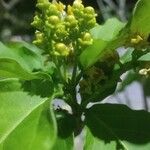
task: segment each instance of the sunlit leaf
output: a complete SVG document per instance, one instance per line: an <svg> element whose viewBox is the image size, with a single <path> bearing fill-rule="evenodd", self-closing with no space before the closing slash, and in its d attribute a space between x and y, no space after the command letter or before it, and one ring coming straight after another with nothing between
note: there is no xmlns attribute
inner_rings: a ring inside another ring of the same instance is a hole
<svg viewBox="0 0 150 150"><path fill-rule="evenodd" d="M32 96L28 95L28 93L20 91L17 89L19 91L13 91L8 85L8 89L6 86L7 91L1 91L0 94L0 118L4 121L0 121L0 149L3 150L7 150L11 149L18 150L29 150L33 149L40 150L50 150L53 146L55 142L56 136L56 127L55 120L53 115L52 108L50 110L50 103L51 99L45 98L41 98L37 96ZM8 82L6 83L12 85L12 82ZM0 85L4 84L0 82Z"/></svg>
<svg viewBox="0 0 150 150"><path fill-rule="evenodd" d="M148 36L150 32L150 20L149 22L150 18L150 1L148 0L139 0L137 3L133 12L133 16L131 22L131 28L130 26L131 32L136 33L138 33L144 36Z"/></svg>

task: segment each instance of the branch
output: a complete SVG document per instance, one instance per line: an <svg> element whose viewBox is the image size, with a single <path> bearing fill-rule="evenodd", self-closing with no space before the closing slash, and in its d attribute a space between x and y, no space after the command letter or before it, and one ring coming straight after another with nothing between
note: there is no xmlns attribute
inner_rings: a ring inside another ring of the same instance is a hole
<svg viewBox="0 0 150 150"><path fill-rule="evenodd" d="M8 11L14 8L14 6L20 1L18 0L12 0L8 3L7 4L4 0L0 0L1 3L4 9L8 10Z"/></svg>

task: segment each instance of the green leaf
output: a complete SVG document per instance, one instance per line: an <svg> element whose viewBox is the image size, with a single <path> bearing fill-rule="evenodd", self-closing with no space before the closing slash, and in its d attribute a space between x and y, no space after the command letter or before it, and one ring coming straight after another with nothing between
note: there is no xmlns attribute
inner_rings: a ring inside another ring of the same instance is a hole
<svg viewBox="0 0 150 150"><path fill-rule="evenodd" d="M114 49L111 43L113 42L113 46L114 45L118 43L119 44L117 40L115 42L115 39L119 36L117 36L121 30L124 26L126 24L121 23L121 22L114 18L112 19L108 19L104 25L102 26L97 26L91 30L91 33L93 37L94 41L92 45L88 47L81 53L80 58L81 65L85 68L89 67L95 63L99 59L100 59L106 54L112 51L114 51Z"/></svg>
<svg viewBox="0 0 150 150"><path fill-rule="evenodd" d="M56 135L56 126L54 116L52 111L53 110L49 108L50 104L50 99L44 99L37 96L29 96L27 93L19 91L16 92L11 90L7 92L0 92L0 114L1 118L0 127L0 149L3 150L10 150L8 149L17 150L29 150L33 149L40 150L50 150L54 144L55 143Z"/></svg>
<svg viewBox="0 0 150 150"><path fill-rule="evenodd" d="M100 39L106 41L110 41L116 38L121 29L126 25L118 20L119 19L114 18L110 18L112 19L108 19L104 25L98 25L90 31L93 38L96 39Z"/></svg>
<svg viewBox="0 0 150 150"><path fill-rule="evenodd" d="M20 91L22 85L21 84L19 80L17 79L11 79L7 78L9 79L0 79L0 94L1 92L16 91Z"/></svg>
<svg viewBox="0 0 150 150"><path fill-rule="evenodd" d="M100 140L100 142L103 141L106 143L113 142L113 143L109 143L114 147L114 142L116 142L116 147L118 147L131 150L140 149L144 150L143 149L147 150L150 149L150 135L148 131L150 131L150 125L149 127L150 121L150 113L147 112L143 110L132 110L127 107L128 106L117 104L97 104L99 105L95 105L87 110L85 114L86 119L85 120L86 124L92 133L94 137L98 137L96 138Z"/></svg>
<svg viewBox="0 0 150 150"><path fill-rule="evenodd" d="M73 138L74 140L73 135L70 136L64 139L62 138L57 138L56 142L53 148L51 149L54 150L73 150L74 149L74 145L73 140Z"/></svg>
<svg viewBox="0 0 150 150"><path fill-rule="evenodd" d="M148 53L142 56L137 60L141 61L150 61L150 53Z"/></svg>
<svg viewBox="0 0 150 150"><path fill-rule="evenodd" d="M52 95L54 91L54 84L51 80L35 79L34 80L26 81L23 82L22 85L23 90L28 92L32 95L38 95L42 97L48 97L52 96Z"/></svg>
<svg viewBox="0 0 150 150"><path fill-rule="evenodd" d="M32 72L34 68L35 69L42 69L43 65L42 59L40 55L38 55L32 51L27 49L21 48L11 49L5 46L4 44L0 43L0 77L3 78L18 78L26 80L39 79L45 78L49 78L50 80L50 76L45 73L41 71L36 72Z"/></svg>
<svg viewBox="0 0 150 150"><path fill-rule="evenodd" d="M75 118L76 119L73 115L69 114L67 110L63 110L61 109L57 111L55 111L55 113L57 122L58 136L58 137L55 144L53 148L53 150L73 150L74 146L74 141L73 132L75 128L76 123L75 120L76 122Z"/></svg>
<svg viewBox="0 0 150 150"><path fill-rule="evenodd" d="M74 116L70 114L69 114L67 110L58 110L58 113L56 110L55 114L56 112L57 125L58 133L59 137L63 138L67 138L67 137L71 136L75 128L76 124L76 120L75 116Z"/></svg>
<svg viewBox="0 0 150 150"><path fill-rule="evenodd" d="M100 55L106 47L107 46L107 42L104 41L99 39L100 40L94 40L93 45L90 46L81 53L80 57L80 61L83 67L85 68L89 67L93 64L99 59Z"/></svg>
<svg viewBox="0 0 150 150"><path fill-rule="evenodd" d="M149 22L150 18L150 1L148 0L139 0L137 3L133 12L133 16L131 21L131 25L130 28L133 33L138 33L142 35L147 37L149 35L150 31L150 20Z"/></svg>
<svg viewBox="0 0 150 150"><path fill-rule="evenodd" d="M112 141L109 143L105 143L105 142L101 140L96 137L93 136L90 130L86 127L85 132L86 130L86 134L84 146L84 150L115 150L116 148L116 143L113 141Z"/></svg>
<svg viewBox="0 0 150 150"><path fill-rule="evenodd" d="M0 58L7 58L12 59L16 61L25 69L29 71L33 71L34 69L38 70L36 69L42 69L44 64L43 59L41 55L38 51L38 50L31 48L29 50L29 46L28 47L28 48L23 45L26 45L30 45L24 42L20 43L15 43L10 45L10 47L5 46L4 44L0 42Z"/></svg>
<svg viewBox="0 0 150 150"><path fill-rule="evenodd" d="M135 81L138 81L140 78L139 74L135 72L132 70L130 71L129 71L125 78L123 80L120 84L117 89L118 92L120 92L124 90L125 90L125 88Z"/></svg>
<svg viewBox="0 0 150 150"><path fill-rule="evenodd" d="M46 76L46 74L43 74L39 72L35 73L31 73L26 70L27 69L22 68L18 62L12 59L6 58L0 58L0 77L5 78L18 78L26 80L30 80L35 79L42 78L42 76Z"/></svg>
<svg viewBox="0 0 150 150"><path fill-rule="evenodd" d="M122 64L132 61L132 54L134 50L134 48L127 48L126 52L125 53L121 58L120 56L120 61Z"/></svg>

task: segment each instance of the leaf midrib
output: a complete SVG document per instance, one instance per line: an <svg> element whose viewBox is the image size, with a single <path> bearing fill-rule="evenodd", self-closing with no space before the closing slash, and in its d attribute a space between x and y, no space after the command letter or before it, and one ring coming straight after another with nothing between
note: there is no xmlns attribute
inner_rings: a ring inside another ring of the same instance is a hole
<svg viewBox="0 0 150 150"><path fill-rule="evenodd" d="M122 146L127 150L129 149L126 147L126 146L119 138L107 124L103 121L98 118L94 115L92 115L93 119L94 117L96 121L97 120L99 123L100 124L106 128L115 138L119 143L121 143Z"/></svg>
<svg viewBox="0 0 150 150"><path fill-rule="evenodd" d="M21 119L15 123L12 127L7 130L0 140L0 144L2 144L11 133L19 126L21 122L22 122L35 110L42 105L44 105L42 104L46 102L45 101L49 100L47 99L48 100L43 100L39 105L35 106L32 110L27 112L25 116L21 117L23 118Z"/></svg>

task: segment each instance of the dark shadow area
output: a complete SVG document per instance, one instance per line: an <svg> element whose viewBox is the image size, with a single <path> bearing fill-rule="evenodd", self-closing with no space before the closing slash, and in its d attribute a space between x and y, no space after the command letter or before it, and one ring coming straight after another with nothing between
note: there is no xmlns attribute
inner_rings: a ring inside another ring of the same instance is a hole
<svg viewBox="0 0 150 150"><path fill-rule="evenodd" d="M66 138L72 135L73 132L75 128L76 124L75 117L67 112L67 110L64 110L60 108L56 110L55 113L57 122L58 136L62 138Z"/></svg>
<svg viewBox="0 0 150 150"><path fill-rule="evenodd" d="M86 116L86 120L85 120L87 125L90 129L93 135L106 142L107 143L111 141L115 141L118 143L119 140L124 141L122 140L128 141L132 143L139 144L144 144L150 142L150 113L143 110L132 110L126 106L125 105L115 104L97 104L99 105L95 105L86 111L85 116Z"/></svg>
<svg viewBox="0 0 150 150"><path fill-rule="evenodd" d="M29 92L30 95L38 95L42 97L49 97L53 94L54 86L51 81L47 80L35 79L34 80L26 81L22 82L22 89L27 92Z"/></svg>

